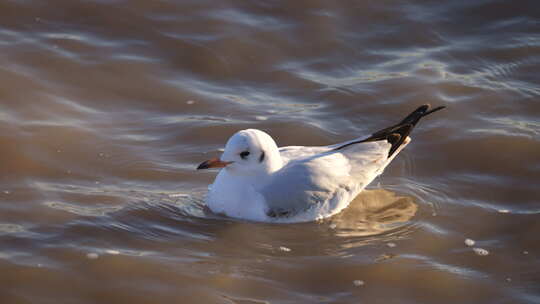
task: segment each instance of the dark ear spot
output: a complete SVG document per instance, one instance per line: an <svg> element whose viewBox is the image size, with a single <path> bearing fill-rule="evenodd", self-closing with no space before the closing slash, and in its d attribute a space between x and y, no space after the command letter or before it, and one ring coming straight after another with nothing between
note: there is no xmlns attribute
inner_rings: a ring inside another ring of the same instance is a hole
<svg viewBox="0 0 540 304"><path fill-rule="evenodd" d="M265 152L263 150L259 158L259 162L262 162L264 160L265 156Z"/></svg>
<svg viewBox="0 0 540 304"><path fill-rule="evenodd" d="M248 151L244 151L240 153L240 157L243 159L244 159L248 158L246 157L249 156L250 152Z"/></svg>

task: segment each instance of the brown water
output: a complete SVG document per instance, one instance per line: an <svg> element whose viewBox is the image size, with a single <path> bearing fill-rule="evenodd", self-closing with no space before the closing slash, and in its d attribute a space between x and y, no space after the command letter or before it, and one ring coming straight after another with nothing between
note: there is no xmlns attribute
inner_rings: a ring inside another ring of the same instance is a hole
<svg viewBox="0 0 540 304"><path fill-rule="evenodd" d="M0 303L540 303L540 135L540 7L538 1L238 1L0 0L0 282ZM326 145L366 134L395 122L419 104L427 103L449 107L421 122L407 148L382 175L341 214L321 222L281 225L241 222L213 214L204 208L204 195L216 172L198 172L193 169L202 161L217 155L230 135L241 128L260 128L270 133L280 145ZM489 255L477 255L473 247L487 250ZM477 241L471 248L463 243L467 238Z"/></svg>

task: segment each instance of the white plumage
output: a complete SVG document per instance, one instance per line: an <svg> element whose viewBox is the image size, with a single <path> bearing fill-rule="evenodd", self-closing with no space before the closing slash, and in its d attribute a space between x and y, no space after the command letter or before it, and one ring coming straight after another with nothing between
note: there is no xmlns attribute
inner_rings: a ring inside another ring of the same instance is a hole
<svg viewBox="0 0 540 304"><path fill-rule="evenodd" d="M214 212L236 218L266 222L304 222L328 217L341 211L371 182L377 177L392 160L410 141L409 133L420 118L442 108L440 107L428 112L429 106L424 105L412 113L397 125L382 130L365 139L358 139L336 145L317 147L291 146L278 148L274 140L265 132L254 129L243 130L234 134L228 141L221 157L202 163L198 169L218 167L222 168L211 187L206 200L209 208Z"/></svg>

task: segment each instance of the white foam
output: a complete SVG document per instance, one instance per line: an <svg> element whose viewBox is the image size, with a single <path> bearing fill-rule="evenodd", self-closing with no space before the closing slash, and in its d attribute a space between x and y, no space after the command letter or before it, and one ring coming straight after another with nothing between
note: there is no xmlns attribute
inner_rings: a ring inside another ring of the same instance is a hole
<svg viewBox="0 0 540 304"><path fill-rule="evenodd" d="M489 251L485 249L481 248L473 248L473 250L477 255L481 256L485 256L489 255Z"/></svg>
<svg viewBox="0 0 540 304"><path fill-rule="evenodd" d="M289 248L284 246L280 246L279 249L281 251L285 252L289 252L292 250Z"/></svg>
<svg viewBox="0 0 540 304"><path fill-rule="evenodd" d="M4 234L17 233L26 231L26 230L23 226L15 224L8 224L0 223L0 234Z"/></svg>
<svg viewBox="0 0 540 304"><path fill-rule="evenodd" d="M120 206L115 206L93 207L86 207L60 202L44 202L44 206L45 205L51 208L61 210L83 216L104 216L111 212L115 212L123 208Z"/></svg>
<svg viewBox="0 0 540 304"><path fill-rule="evenodd" d="M190 195L189 194L181 193L177 193L175 194L169 194L170 199L171 198L184 197L190 197Z"/></svg>

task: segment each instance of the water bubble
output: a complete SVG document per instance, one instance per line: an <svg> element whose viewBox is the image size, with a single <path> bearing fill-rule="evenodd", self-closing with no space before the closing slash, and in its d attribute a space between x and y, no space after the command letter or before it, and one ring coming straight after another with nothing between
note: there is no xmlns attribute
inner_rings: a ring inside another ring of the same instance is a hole
<svg viewBox="0 0 540 304"><path fill-rule="evenodd" d="M87 255L86 255L88 259L96 259L100 256L96 253L87 253Z"/></svg>
<svg viewBox="0 0 540 304"><path fill-rule="evenodd" d="M475 242L474 240L470 239L466 238L468 239L465 239L464 244L465 242L465 245L470 247L474 246Z"/></svg>
<svg viewBox="0 0 540 304"><path fill-rule="evenodd" d="M527 251L523 251L523 255L524 254L526 255L530 253Z"/></svg>
<svg viewBox="0 0 540 304"><path fill-rule="evenodd" d="M184 197L190 197L190 195L188 194L180 193L176 193L174 194L169 194L170 199L171 198Z"/></svg>
<svg viewBox="0 0 540 304"><path fill-rule="evenodd" d="M354 280L353 283L353 285L358 287L360 286L364 286L365 284L366 283L362 280Z"/></svg>
<svg viewBox="0 0 540 304"><path fill-rule="evenodd" d="M285 252L289 252L292 250L289 248L284 246L280 246L279 249L281 251Z"/></svg>
<svg viewBox="0 0 540 304"><path fill-rule="evenodd" d="M382 254L377 257L376 257L374 261L376 262L380 262L391 259L397 256L394 254L390 254L384 253Z"/></svg>
<svg viewBox="0 0 540 304"><path fill-rule="evenodd" d="M9 194L12 193L8 190L4 190L3 193L5 194Z"/></svg>
<svg viewBox="0 0 540 304"><path fill-rule="evenodd" d="M329 225L330 229L336 229L337 228L337 224L333 223Z"/></svg>
<svg viewBox="0 0 540 304"><path fill-rule="evenodd" d="M187 102L186 100L186 104L191 105L195 103L196 102L192 100L188 100Z"/></svg>
<svg viewBox="0 0 540 304"><path fill-rule="evenodd" d="M482 256L487 256L489 253L490 252L485 249L481 248L473 248L473 250L477 255Z"/></svg>
<svg viewBox="0 0 540 304"><path fill-rule="evenodd" d="M397 246L395 243L391 242L390 242L386 244L388 247L393 248Z"/></svg>

